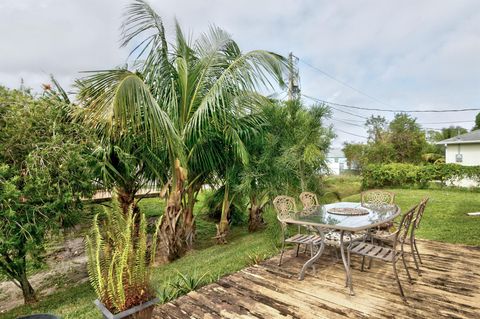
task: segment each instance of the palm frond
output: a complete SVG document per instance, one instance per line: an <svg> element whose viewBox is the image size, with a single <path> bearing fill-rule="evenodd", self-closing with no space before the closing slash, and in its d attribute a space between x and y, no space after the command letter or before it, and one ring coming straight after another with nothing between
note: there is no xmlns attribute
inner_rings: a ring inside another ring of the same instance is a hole
<svg viewBox="0 0 480 319"><path fill-rule="evenodd" d="M177 133L168 116L158 104L151 94L148 88L139 75L124 69L97 72L83 79L77 86L80 90L78 96L84 108L78 115L85 124L97 130L99 135L115 141L126 139L132 134L143 136L152 145L165 144L169 146L169 150L174 154L181 148L181 143Z"/></svg>

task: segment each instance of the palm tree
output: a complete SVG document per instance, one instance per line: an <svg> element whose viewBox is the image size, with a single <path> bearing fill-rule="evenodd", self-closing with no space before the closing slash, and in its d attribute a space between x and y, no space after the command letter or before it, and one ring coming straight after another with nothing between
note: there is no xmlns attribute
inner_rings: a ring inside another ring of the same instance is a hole
<svg viewBox="0 0 480 319"><path fill-rule="evenodd" d="M76 115L86 125L94 129L99 139L99 144L94 153L97 159L97 173L105 187L115 189L119 203L124 213L128 213L128 208L134 204L134 197L138 190L154 176L158 179L165 176L162 171L158 171L159 163L166 163L164 153L169 153L173 157L182 155L177 152L182 149L180 139L169 117L153 97L139 73L123 69L118 69L98 72L77 81L78 95L80 107Z"/></svg>
<svg viewBox="0 0 480 319"><path fill-rule="evenodd" d="M274 105L264 107L262 111L266 124L261 131L247 146L247 150L250 156L249 164L243 166L239 175L240 184L235 188L248 199L249 231L254 231L260 228L263 223L262 215L264 208L274 196L281 194L292 194L307 190L322 193L320 178L326 170L325 157L333 137L332 128L324 125L324 121L330 114L328 107L321 105L314 105L307 108L298 100L284 103L278 102Z"/></svg>
<svg viewBox="0 0 480 319"><path fill-rule="evenodd" d="M248 154L245 147L243 132L244 124L253 127L259 123L258 107L267 100L257 92L260 87L270 88L276 83L283 85L282 74L286 69L285 59L275 53L259 50L242 53L229 34L217 27L213 27L191 44L186 38L177 22L176 27L175 45L168 45L162 19L145 1L136 0L128 7L123 27L123 45L136 44L132 52L135 56L135 71L124 69L99 72L81 81L80 99L86 107L85 123L95 127L108 146L124 144L135 149L140 145L129 141L140 139L143 143L149 163L159 163L156 170L163 177L168 176L168 199L160 233L164 247L164 255L169 261L179 257L193 242L195 231L193 208L198 194L205 181L230 159L225 159L225 144L242 163L248 162ZM138 158L143 159L143 151Z"/></svg>

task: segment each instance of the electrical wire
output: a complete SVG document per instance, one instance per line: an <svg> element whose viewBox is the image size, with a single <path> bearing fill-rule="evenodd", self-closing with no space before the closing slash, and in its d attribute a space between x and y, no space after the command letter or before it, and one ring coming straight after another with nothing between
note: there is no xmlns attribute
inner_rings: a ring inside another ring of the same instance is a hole
<svg viewBox="0 0 480 319"><path fill-rule="evenodd" d="M368 137L356 134L346 131L342 130L343 129L336 128L336 130L341 132L347 134L362 138L367 139L368 139Z"/></svg>
<svg viewBox="0 0 480 319"><path fill-rule="evenodd" d="M333 105L353 109L371 111L387 112L400 113L436 113L455 112L476 111L480 111L480 108L465 108L461 109L441 110L396 110L390 109L370 108L359 106L350 105L337 103L324 100L313 97L303 94L302 96L314 101L330 105L331 106Z"/></svg>
<svg viewBox="0 0 480 319"><path fill-rule="evenodd" d="M399 110L389 109L371 108L349 105L336 103L323 100L317 98L318 101L329 104L357 109L374 111L389 112L422 113L447 112L453 112L476 111L480 111L480 108L469 108L446 110ZM392 106L371 95L366 93L363 91L352 86L347 83L336 78L330 74L311 64L307 62L302 59L297 57L299 61L313 69L319 72L323 75L365 96L378 103L382 104L386 106L390 107Z"/></svg>
<svg viewBox="0 0 480 319"><path fill-rule="evenodd" d="M471 120L469 121L452 121L436 122L423 122L419 124L423 124L428 125L435 124L449 124L466 123L473 123L476 121Z"/></svg>
<svg viewBox="0 0 480 319"><path fill-rule="evenodd" d="M335 118L331 118L331 120L346 124L353 126L360 127L360 128L364 128L364 125L361 125L349 122L341 119Z"/></svg>
<svg viewBox="0 0 480 319"><path fill-rule="evenodd" d="M345 82L335 78L335 77L315 66L297 57L299 61L313 69L319 72L323 75L337 82L350 89L355 91L360 94L369 98L374 101L383 105L391 107L391 106L384 102L376 98L371 95L366 93L363 91L352 86Z"/></svg>

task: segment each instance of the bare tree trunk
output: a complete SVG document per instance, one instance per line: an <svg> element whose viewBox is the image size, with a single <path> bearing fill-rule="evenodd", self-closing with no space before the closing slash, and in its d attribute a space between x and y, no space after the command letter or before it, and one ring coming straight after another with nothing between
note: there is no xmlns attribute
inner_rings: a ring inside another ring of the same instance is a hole
<svg viewBox="0 0 480 319"><path fill-rule="evenodd" d="M26 271L23 271L20 275L18 279L19 282L21 287L25 305L26 304L32 304L37 302L36 294L33 288L28 280L26 273Z"/></svg>
<svg viewBox="0 0 480 319"><path fill-rule="evenodd" d="M185 169L181 167L178 158L175 162L174 175L174 179L171 186L165 210L160 226L159 232L160 242L158 248L158 255L162 262L167 262L172 261L182 256L186 250L185 234L181 219L182 215L184 211L182 203L182 198L184 190L184 182L186 179L186 173Z"/></svg>
<svg viewBox="0 0 480 319"><path fill-rule="evenodd" d="M257 204L256 196L252 196L250 200L248 229L250 233L256 231L261 228L264 224L263 218L262 216L263 210L261 206Z"/></svg>

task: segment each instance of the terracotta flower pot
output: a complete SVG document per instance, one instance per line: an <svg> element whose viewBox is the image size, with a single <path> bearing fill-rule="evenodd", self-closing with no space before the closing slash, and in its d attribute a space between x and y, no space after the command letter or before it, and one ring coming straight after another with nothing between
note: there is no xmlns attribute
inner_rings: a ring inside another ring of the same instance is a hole
<svg viewBox="0 0 480 319"><path fill-rule="evenodd" d="M155 304L159 302L158 297L149 301L126 310L122 312L116 314L112 314L105 306L102 302L97 299L94 302L97 307L102 313L105 319L151 319L153 312Z"/></svg>

